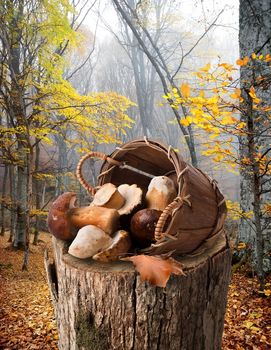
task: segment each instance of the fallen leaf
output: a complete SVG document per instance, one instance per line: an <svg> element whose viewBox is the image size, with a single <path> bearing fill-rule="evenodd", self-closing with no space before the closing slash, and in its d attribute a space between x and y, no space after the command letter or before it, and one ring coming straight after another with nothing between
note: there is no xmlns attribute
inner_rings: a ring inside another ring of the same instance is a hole
<svg viewBox="0 0 271 350"><path fill-rule="evenodd" d="M165 287L169 278L172 273L178 275L184 275L181 264L172 258L163 259L162 257L154 256L140 255L124 258L121 260L132 261L136 269L140 274L141 280L150 282L153 285L161 287Z"/></svg>

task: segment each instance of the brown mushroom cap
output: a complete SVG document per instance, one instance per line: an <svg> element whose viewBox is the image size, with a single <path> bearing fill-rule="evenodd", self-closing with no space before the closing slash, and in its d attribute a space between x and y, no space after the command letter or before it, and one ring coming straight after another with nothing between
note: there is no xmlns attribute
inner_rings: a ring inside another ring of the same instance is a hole
<svg viewBox="0 0 271 350"><path fill-rule="evenodd" d="M115 185L111 183L106 183L95 193L91 206L96 206L110 208L117 209L121 208L124 204L125 203L125 199L123 197L119 192Z"/></svg>
<svg viewBox="0 0 271 350"><path fill-rule="evenodd" d="M143 209L134 214L134 215L131 220L131 229L132 237L141 245L145 247L149 245L150 243L155 241L154 236L155 228L160 216L162 212L154 209Z"/></svg>
<svg viewBox="0 0 271 350"><path fill-rule="evenodd" d="M76 233L73 228L68 218L67 213L69 209L74 207L74 204L76 200L76 194L73 192L66 192L58 197L53 203L49 211L48 216L47 222L50 233L54 235L56 238L64 240L71 240L75 237Z"/></svg>
<svg viewBox="0 0 271 350"><path fill-rule="evenodd" d="M100 252L93 256L93 259L102 262L118 261L120 255L127 253L131 247L131 241L130 236L128 232L123 230L118 230L115 234L112 239L112 243L111 244L108 248Z"/></svg>

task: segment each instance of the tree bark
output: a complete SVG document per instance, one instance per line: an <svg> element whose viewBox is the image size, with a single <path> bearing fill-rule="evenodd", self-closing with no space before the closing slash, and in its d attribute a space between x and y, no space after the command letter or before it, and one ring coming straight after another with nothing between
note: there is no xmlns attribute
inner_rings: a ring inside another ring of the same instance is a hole
<svg viewBox="0 0 271 350"><path fill-rule="evenodd" d="M35 197L35 209L37 210L41 208L41 200L40 187L39 189L40 184L39 180L36 178L34 178L33 185L34 185ZM35 218L34 229L34 233L33 244L37 246L39 234L40 219L40 216L38 215L37 214ZM35 174L38 174L40 162L40 147L39 143L37 143L35 155L35 166L34 170Z"/></svg>
<svg viewBox="0 0 271 350"><path fill-rule="evenodd" d="M6 199L6 190L8 174L8 165L5 165L4 172L3 180L2 185L2 198L0 216L1 228L0 235L3 236L4 236L5 232L5 206L7 206L7 203L5 203Z"/></svg>
<svg viewBox="0 0 271 350"><path fill-rule="evenodd" d="M10 221L10 231L9 242L12 242L13 240L15 230L16 222L16 216L17 200L15 190L16 186L15 184L16 180L15 175L15 166L11 164L9 166L9 189L11 201Z"/></svg>
<svg viewBox="0 0 271 350"><path fill-rule="evenodd" d="M271 190L270 192L271 176L267 174L262 178L260 174L259 167L256 163L255 156L256 152L263 153L269 148L270 130L266 127L264 115L267 113L251 108L251 98L248 92L250 85L257 86L258 78L270 77L270 69L265 63L260 60L255 60L253 68L253 76L250 65L241 67L241 79L240 84L244 101L241 106L248 111L241 115L241 120L247 124L248 134L240 138L240 158L248 157L251 161L252 167L246 167L240 171L240 200L242 209L247 212L253 211L254 217L251 225L246 218L241 219L239 230L239 240L243 241L252 246L253 252L253 264L256 268L262 286L263 284L263 270L266 272L271 271L271 261L269 253L271 245L271 226L269 218L263 219L261 204L271 202ZM271 49L271 23L270 18L271 4L269 0L240 0L239 42L240 48L240 57L244 58L246 56L250 57L252 53L265 55L270 53ZM266 107L270 106L271 83L262 88L257 90L257 96Z"/></svg>
<svg viewBox="0 0 271 350"><path fill-rule="evenodd" d="M184 266L185 276L172 276L165 289L154 287L147 283L141 281L132 264L127 262L117 262L109 264L96 263L90 259L82 260L74 258L67 253L67 245L62 241L53 238L53 243L55 258L54 264L45 255L45 264L53 302L55 309L59 333L59 350L75 349L86 350L92 349L99 350L136 350L195 349L217 350L221 348L221 344L227 295L231 266L231 254L224 237L221 236L215 246L200 256L187 256L180 259Z"/></svg>

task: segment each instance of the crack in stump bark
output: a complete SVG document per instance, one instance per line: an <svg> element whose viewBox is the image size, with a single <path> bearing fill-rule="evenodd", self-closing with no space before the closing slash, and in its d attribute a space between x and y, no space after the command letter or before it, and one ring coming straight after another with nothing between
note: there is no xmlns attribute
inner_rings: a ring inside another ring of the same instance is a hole
<svg viewBox="0 0 271 350"><path fill-rule="evenodd" d="M132 350L136 349L134 348L135 344L136 336L137 316L137 298L136 294L137 284L137 275L135 274L134 280L132 288L133 296L132 295L132 300L134 312L134 319L133 326L134 330L133 337Z"/></svg>

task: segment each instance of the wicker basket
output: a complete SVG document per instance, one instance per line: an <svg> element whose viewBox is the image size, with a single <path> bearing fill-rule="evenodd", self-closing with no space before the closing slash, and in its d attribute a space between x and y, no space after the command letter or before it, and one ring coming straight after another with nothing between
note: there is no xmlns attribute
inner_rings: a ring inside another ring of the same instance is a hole
<svg viewBox="0 0 271 350"><path fill-rule="evenodd" d="M156 243L145 249L144 253L155 255L165 254L171 252L175 256L186 254L199 254L213 244L220 235L224 232L223 228L226 215L226 205L225 200L218 188L216 181L211 179L201 171L186 163L173 149L158 142L144 138L129 142L118 148L109 156L98 152L92 152L84 156L80 161L77 168L77 175L81 183L91 195L95 194L96 189L89 185L83 178L81 169L85 160L92 157L104 159L98 179L98 186L110 182L117 186L121 184L137 184L146 193L151 178L145 175L150 174L157 176L166 175L174 178L178 189L177 197L168 205L161 215L156 227L155 236ZM141 173L132 171L129 166L138 169ZM167 221L167 229L163 229ZM129 167L122 167L125 163Z"/></svg>

